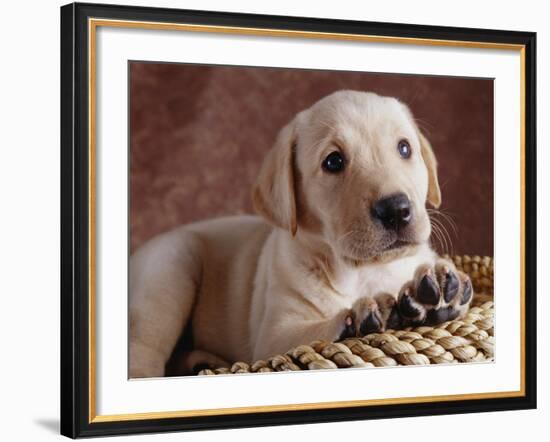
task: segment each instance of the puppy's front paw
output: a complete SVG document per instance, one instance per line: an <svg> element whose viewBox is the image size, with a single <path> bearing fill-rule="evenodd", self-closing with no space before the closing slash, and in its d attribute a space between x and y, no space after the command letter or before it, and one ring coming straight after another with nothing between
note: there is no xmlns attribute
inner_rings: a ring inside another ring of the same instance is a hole
<svg viewBox="0 0 550 442"><path fill-rule="evenodd" d="M404 325L434 325L463 317L467 312L473 296L473 288L470 278L465 274L454 269L453 265L447 261L441 260L433 267L423 266L417 270L414 280L403 288L400 293L397 302L399 313Z"/></svg>
<svg viewBox="0 0 550 442"><path fill-rule="evenodd" d="M344 339L349 337L362 336L372 333L382 332L389 328L399 328L401 321L399 315L395 298L388 294L382 294L375 297L364 297L356 301L352 309L344 317L343 330L339 339Z"/></svg>

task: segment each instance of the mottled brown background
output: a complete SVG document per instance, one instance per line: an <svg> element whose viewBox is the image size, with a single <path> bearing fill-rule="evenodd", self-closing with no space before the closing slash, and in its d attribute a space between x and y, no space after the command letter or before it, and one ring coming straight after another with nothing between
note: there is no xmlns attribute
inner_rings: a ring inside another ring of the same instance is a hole
<svg viewBox="0 0 550 442"><path fill-rule="evenodd" d="M271 146L279 129L298 112L331 92L342 89L365 90L396 97L409 105L420 126L432 144L440 164L439 174L443 197L442 209L453 218L459 228L456 236L448 225L453 241L453 253L460 253L493 255L493 80L443 77L283 69L227 67L131 62L130 67L131 206L130 211L131 245L132 250L154 235L180 224L217 216L252 212L250 189L264 156Z"/></svg>

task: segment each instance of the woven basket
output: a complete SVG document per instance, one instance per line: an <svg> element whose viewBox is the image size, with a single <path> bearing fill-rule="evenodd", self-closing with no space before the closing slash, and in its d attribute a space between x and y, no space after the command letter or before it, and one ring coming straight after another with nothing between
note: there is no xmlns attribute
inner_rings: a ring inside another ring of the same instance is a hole
<svg viewBox="0 0 550 442"><path fill-rule="evenodd" d="M467 316L461 320L449 321L434 327L423 326L398 330L389 330L383 333L373 333L360 338L349 338L339 342L314 341L308 345L301 345L289 350L286 354L276 355L266 360L257 361L251 364L244 362L236 362L230 367L201 370L198 375L207 375L270 372L361 367L377 367L403 365L417 365L482 361L490 361L494 358L493 301L493 258L468 255L452 257L457 268L468 274L472 280L476 292Z"/></svg>

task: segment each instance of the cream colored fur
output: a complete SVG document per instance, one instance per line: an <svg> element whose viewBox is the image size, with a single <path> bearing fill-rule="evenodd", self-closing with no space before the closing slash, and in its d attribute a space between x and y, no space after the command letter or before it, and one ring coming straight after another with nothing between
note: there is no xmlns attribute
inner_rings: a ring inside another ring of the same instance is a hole
<svg viewBox="0 0 550 442"><path fill-rule="evenodd" d="M428 142L418 129L407 107L396 99L363 92L340 91L322 99L310 108L300 113L283 129L263 165L253 192L254 206L262 217L250 216L229 217L182 226L152 239L133 254L130 261L130 377L164 376L166 364L186 324L191 321L196 352L186 355L184 366L188 371L196 362L251 361L270 356L316 339L335 340L342 331L346 315L357 305L382 293L396 297L403 286L411 280L419 266L433 266L437 258L429 246L430 224L425 208L426 201L438 207L441 199L437 178L435 158ZM370 208L375 200L396 192L405 192L413 206L413 221L405 233L406 247L388 249L395 239L372 220ZM347 159L345 172L335 175L327 174L321 167L323 159L334 150L341 150ZM400 139L408 139L413 153L409 160L399 157L396 146Z"/></svg>

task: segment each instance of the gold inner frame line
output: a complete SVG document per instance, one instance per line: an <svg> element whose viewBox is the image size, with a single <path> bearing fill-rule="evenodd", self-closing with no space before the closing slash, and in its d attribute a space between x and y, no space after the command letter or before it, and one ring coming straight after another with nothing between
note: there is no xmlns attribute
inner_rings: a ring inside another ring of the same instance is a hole
<svg viewBox="0 0 550 442"><path fill-rule="evenodd" d="M449 401L520 397L525 395L525 123L525 46L520 44L508 44L500 43L367 35L239 27L102 19L88 18L88 52L89 144L89 180L89 229L88 233L89 247L89 370L89 406L88 421L91 423L153 419L240 414L249 413L320 409ZM521 216L520 265L520 389L516 391L476 393L430 396L328 402L208 409L101 415L96 414L96 229L96 54L96 31L99 26L107 27L178 31L261 36L335 40L379 43L505 50L518 51L520 55L520 104L521 108L520 117Z"/></svg>

